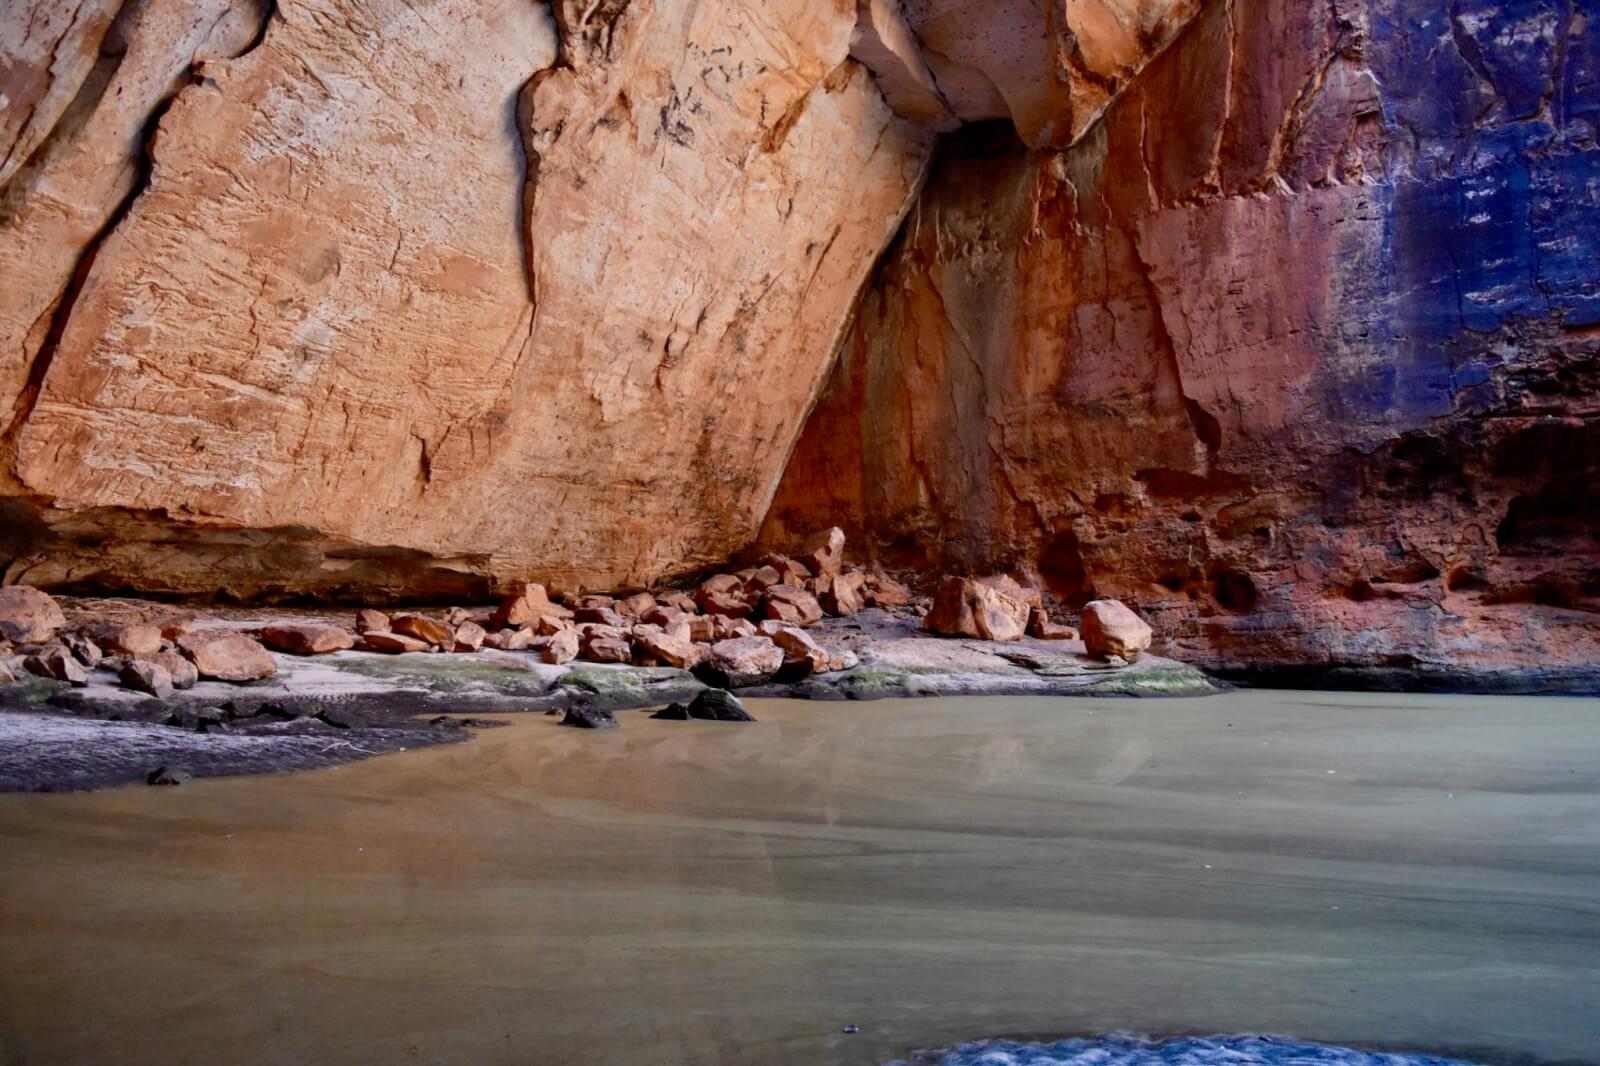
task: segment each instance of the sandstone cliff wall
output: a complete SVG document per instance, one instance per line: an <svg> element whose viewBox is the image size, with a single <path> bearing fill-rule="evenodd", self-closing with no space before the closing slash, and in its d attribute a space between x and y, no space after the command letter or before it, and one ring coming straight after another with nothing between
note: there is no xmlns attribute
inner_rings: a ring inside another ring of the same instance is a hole
<svg viewBox="0 0 1600 1066"><path fill-rule="evenodd" d="M1600 24L1586 7L1521 0L1440 6L1415 0L1299 5L1265 0L1213 4L1074 147L1032 151L1004 129L970 130L947 141L926 191L880 273L770 513L763 539L781 544L828 516L894 566L1035 572L1068 602L1109 594L1137 603L1154 621L1168 651L1213 662L1537 664L1594 662L1600 592L1600 391L1600 153L1596 149Z"/></svg>

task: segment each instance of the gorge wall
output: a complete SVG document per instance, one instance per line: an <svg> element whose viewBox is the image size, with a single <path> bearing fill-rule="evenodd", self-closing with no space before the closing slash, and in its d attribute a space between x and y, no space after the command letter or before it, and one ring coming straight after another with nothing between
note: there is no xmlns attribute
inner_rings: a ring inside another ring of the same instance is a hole
<svg viewBox="0 0 1600 1066"><path fill-rule="evenodd" d="M1079 142L1063 150L1027 148L1005 128L971 129L945 143L926 191L877 277L769 516L763 539L777 545L829 516L895 567L1034 573L1068 603L1110 595L1139 605L1172 653L1219 665L1268 662L1498 665L1594 662L1600 599L1600 258L1600 23L1593 5L1511 0L1441 5L1414 0L1336 0L1332 5L1226 0L1210 7Z"/></svg>
<svg viewBox="0 0 1600 1066"><path fill-rule="evenodd" d="M64 590L255 598L479 598L521 578L595 588L636 587L713 566L755 542L784 547L819 526L843 524L858 554L890 566L1035 574L1066 602L1120 595L1151 616L1169 651L1210 661L1522 663L1595 659L1600 586L1596 361L1600 342L1600 21L1592 0L1349 0L1297 5L1278 0L510 0L20 0L0 14L0 581Z"/></svg>

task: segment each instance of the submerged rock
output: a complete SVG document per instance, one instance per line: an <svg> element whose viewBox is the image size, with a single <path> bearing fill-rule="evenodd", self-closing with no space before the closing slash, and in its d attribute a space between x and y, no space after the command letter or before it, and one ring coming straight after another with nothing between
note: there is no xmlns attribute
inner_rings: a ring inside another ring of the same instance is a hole
<svg viewBox="0 0 1600 1066"><path fill-rule="evenodd" d="M745 708L740 700L730 692L723 689L712 688L699 693L686 708L689 718L703 720L733 722L752 722L757 721Z"/></svg>
<svg viewBox="0 0 1600 1066"><path fill-rule="evenodd" d="M579 707L567 709L560 725L589 729L613 729L619 727L619 723L611 711L598 708Z"/></svg>
<svg viewBox="0 0 1600 1066"><path fill-rule="evenodd" d="M176 786L188 783L193 780L193 773L189 769L179 766L162 766L150 772L146 778L146 783L151 786Z"/></svg>
<svg viewBox="0 0 1600 1066"><path fill-rule="evenodd" d="M652 719L683 721L689 719L688 708L684 703L674 702L651 715Z"/></svg>

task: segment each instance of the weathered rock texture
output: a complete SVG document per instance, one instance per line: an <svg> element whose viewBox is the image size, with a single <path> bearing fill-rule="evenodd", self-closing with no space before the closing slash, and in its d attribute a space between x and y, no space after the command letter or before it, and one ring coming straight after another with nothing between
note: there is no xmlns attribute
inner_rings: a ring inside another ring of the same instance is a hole
<svg viewBox="0 0 1600 1066"><path fill-rule="evenodd" d="M775 501L763 538L776 546L831 521L887 563L967 573L1010 567L1037 574L1060 596L1079 605L1094 595L1124 598L1155 624L1159 648L1209 661L1493 666L1595 663L1600 602L1600 258L1600 23L1586 6L1527 0L1439 5L1418 0L1286 4L1276 0L1215 2L1069 150L1029 150L1006 129L976 128L954 135L873 288Z"/></svg>
<svg viewBox="0 0 1600 1066"><path fill-rule="evenodd" d="M9 9L7 37L28 45L10 58L4 132L11 140L0 270L10 281L0 311L0 411L5 411L6 577L56 587L140 587L175 593L476 592L520 575L613 586L720 560L752 538L866 277L919 184L933 134L895 115L848 51L857 13L850 2L576 4L291 0L266 13L222 0L135 0L67 13L35 0Z"/></svg>

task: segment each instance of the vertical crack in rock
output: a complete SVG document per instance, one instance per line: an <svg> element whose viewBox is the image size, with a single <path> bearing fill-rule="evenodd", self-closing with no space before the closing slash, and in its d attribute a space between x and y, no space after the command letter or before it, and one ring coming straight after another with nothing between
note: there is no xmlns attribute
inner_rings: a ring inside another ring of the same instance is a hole
<svg viewBox="0 0 1600 1066"><path fill-rule="evenodd" d="M107 240L130 215L136 202L150 187L155 175L154 144L162 119L184 89L200 80L196 63L156 101L144 123L138 152L133 160L138 172L129 189L99 228L85 244L58 299L49 312L50 322L42 343L29 362L27 373L0 435L0 488L12 494L39 498L21 485L15 465L17 436L31 415L68 323L96 259ZM276 14L276 0L265 0L253 5L258 19L244 48L230 55L230 59L241 58L261 45ZM143 11L143 4L137 2L121 10L106 36L126 48L133 21ZM93 96L85 96L81 105L91 108L109 84L110 72L104 72L103 78L91 79ZM125 51L115 59L119 65Z"/></svg>

